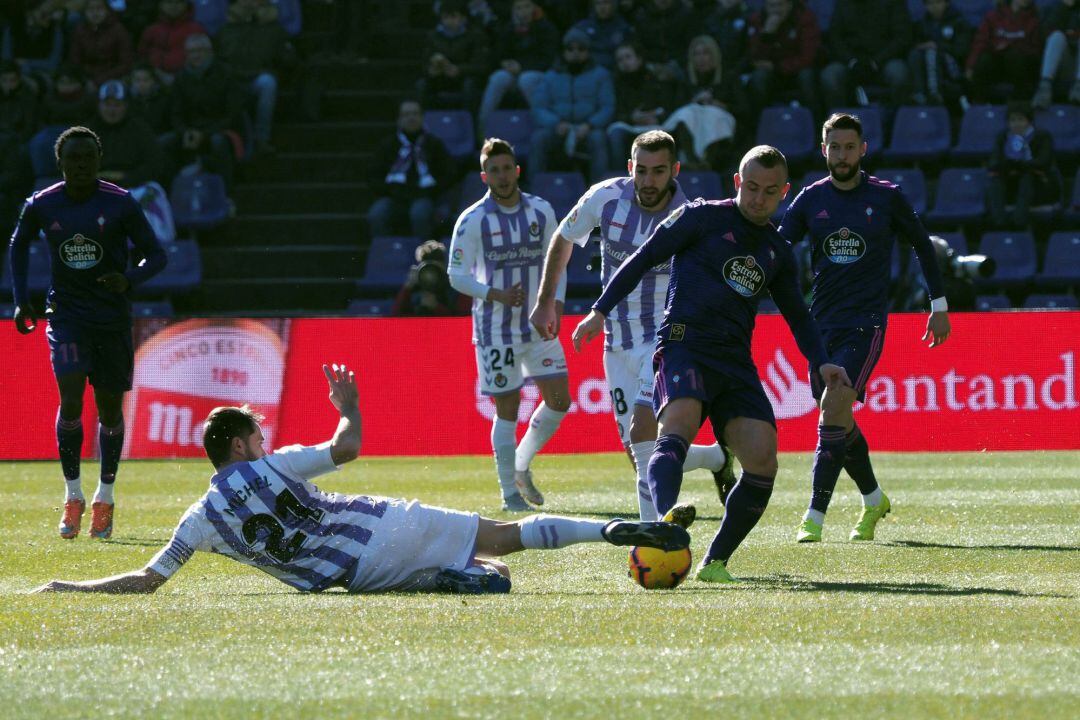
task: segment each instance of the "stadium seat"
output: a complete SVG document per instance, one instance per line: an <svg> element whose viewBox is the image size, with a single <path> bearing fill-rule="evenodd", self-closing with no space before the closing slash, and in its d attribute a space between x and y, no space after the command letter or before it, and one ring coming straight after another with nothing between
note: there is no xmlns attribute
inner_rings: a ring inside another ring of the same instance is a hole
<svg viewBox="0 0 1080 720"><path fill-rule="evenodd" d="M782 223L785 214L788 208L802 189L800 182L793 179L790 182L791 186L787 195L780 202L776 211L771 217L772 222L778 226Z"/></svg>
<svg viewBox="0 0 1080 720"><path fill-rule="evenodd" d="M722 199L725 195L721 177L718 173L711 171L686 171L680 173L677 179L687 198L692 200L699 197L707 199Z"/></svg>
<svg viewBox="0 0 1080 720"><path fill-rule="evenodd" d="M230 215L230 204L222 176L213 173L198 172L189 174L180 173L174 180L169 198L173 211L174 224L179 228L200 229L212 228L226 221Z"/></svg>
<svg viewBox="0 0 1080 720"><path fill-rule="evenodd" d="M952 0L952 5L962 14L969 25L973 28L978 28L985 16L994 6L994 0Z"/></svg>
<svg viewBox="0 0 1080 720"><path fill-rule="evenodd" d="M968 245L965 235L961 232L937 232L933 234L945 239L951 248L959 255L964 255L968 254Z"/></svg>
<svg viewBox="0 0 1080 720"><path fill-rule="evenodd" d="M996 271L990 278L977 280L978 284L985 286L1013 287L1023 285L1033 280L1035 276L1037 261L1034 240L1030 232L995 231L984 234L980 240L979 252L996 260Z"/></svg>
<svg viewBox="0 0 1080 720"><path fill-rule="evenodd" d="M873 173L874 176L887 180L901 187L903 193L918 214L923 215L927 209L927 189L925 176L921 169L883 169Z"/></svg>
<svg viewBox="0 0 1080 720"><path fill-rule="evenodd" d="M482 180L478 171L469 171L464 177L461 182L460 191L460 199L458 205L459 212L463 211L470 206L482 198L486 194L488 189L486 184Z"/></svg>
<svg viewBox="0 0 1080 720"><path fill-rule="evenodd" d="M511 110L497 110L491 113L486 120L483 130L485 138L497 137L509 142L514 148L517 159L524 159L528 157L530 146L530 141L533 128L530 114L528 109L513 109Z"/></svg>
<svg viewBox="0 0 1080 720"><path fill-rule="evenodd" d="M415 263L415 250L421 241L415 237L383 236L373 238L369 247L363 275L357 285L365 291L388 292L398 290L405 281L410 268Z"/></svg>
<svg viewBox="0 0 1080 720"><path fill-rule="evenodd" d="M981 168L946 168L939 176L937 191L933 208L926 215L927 221L932 224L955 226L981 219L986 213L986 190L987 178L986 171Z"/></svg>
<svg viewBox="0 0 1080 720"><path fill-rule="evenodd" d="M1080 168L1078 168L1075 177L1073 181L1071 198L1064 212L1064 219L1069 225L1080 226Z"/></svg>
<svg viewBox="0 0 1080 720"><path fill-rule="evenodd" d="M135 317L150 318L170 318L174 316L174 310L171 301L170 300L132 302L132 315Z"/></svg>
<svg viewBox="0 0 1080 720"><path fill-rule="evenodd" d="M818 147L814 122L810 110L803 107L775 106L763 108L757 126L757 143L772 145L780 149L790 164L796 164L810 159Z"/></svg>
<svg viewBox="0 0 1080 720"><path fill-rule="evenodd" d="M357 299L352 300L348 305L346 309L346 314L350 316L383 317L387 317L391 315L395 300L391 298L369 300Z"/></svg>
<svg viewBox="0 0 1080 720"><path fill-rule="evenodd" d="M884 153L885 160L901 162L939 160L948 152L951 139L950 121L947 109L939 106L902 106L897 111L893 126L891 141Z"/></svg>
<svg viewBox="0 0 1080 720"><path fill-rule="evenodd" d="M1043 264L1043 271L1037 276L1037 284L1042 287L1062 287L1070 285L1080 285L1080 231L1062 231L1054 233L1049 237Z"/></svg>
<svg viewBox="0 0 1080 720"><path fill-rule="evenodd" d="M424 112L424 127L431 133L442 140L451 156L458 159L466 158L472 156L476 150L474 125L471 113L464 110L433 110Z"/></svg>
<svg viewBox="0 0 1080 720"><path fill-rule="evenodd" d="M872 157L880 154L885 145L885 139L883 119L881 108L875 104L870 106L837 108L832 112L842 112L857 116L862 123L864 140L867 144L867 157Z"/></svg>
<svg viewBox="0 0 1080 720"><path fill-rule="evenodd" d="M136 288L136 295L141 296L188 292L198 287L202 279L202 268L200 248L194 239L179 239L163 247L168 257L168 263L164 270Z"/></svg>
<svg viewBox="0 0 1080 720"><path fill-rule="evenodd" d="M205 28L210 35L215 35L226 23L228 11L228 0L191 0L194 12L194 19Z"/></svg>
<svg viewBox="0 0 1080 720"><path fill-rule="evenodd" d="M564 309L564 315L587 315L591 310L592 305L595 301L595 298L569 298L565 300Z"/></svg>
<svg viewBox="0 0 1080 720"><path fill-rule="evenodd" d="M1033 294L1026 297L1023 307L1027 309L1078 309L1077 299L1070 294Z"/></svg>
<svg viewBox="0 0 1080 720"><path fill-rule="evenodd" d="M979 311L1005 310L1013 308L1008 297L1002 294L995 294L993 295L977 295L975 302L975 309Z"/></svg>
<svg viewBox="0 0 1080 720"><path fill-rule="evenodd" d="M771 296L760 299L758 306L758 314L778 314L780 313L779 309L773 300Z"/></svg>
<svg viewBox="0 0 1080 720"><path fill-rule="evenodd" d="M528 192L539 196L551 203L555 211L557 221L561 221L570 211L584 193L587 187L583 176L578 172L547 172L536 174Z"/></svg>
<svg viewBox="0 0 1080 720"><path fill-rule="evenodd" d="M591 239L585 247L574 246L571 258L567 267L567 285L568 291L581 294L592 292L598 292L601 286L600 250L597 243Z"/></svg>
<svg viewBox="0 0 1080 720"><path fill-rule="evenodd" d="M51 270L48 246L44 242L34 241L29 244L28 281L28 290L33 293L42 293L49 288L51 281ZM10 259L6 252L2 258L2 272L0 272L0 292L9 297L13 287L10 272Z"/></svg>
<svg viewBox="0 0 1080 720"><path fill-rule="evenodd" d="M992 153L998 134L1006 129L1007 115L1005 105L972 105L965 112L961 121L957 142L950 152L950 159L957 163L979 163L988 159Z"/></svg>
<svg viewBox="0 0 1080 720"><path fill-rule="evenodd" d="M890 277L891 281L896 282L901 276L901 261L904 252L907 254L908 260L906 271L909 277L913 274L921 275L919 263L912 247L906 242L896 242L893 247L890 263Z"/></svg>
<svg viewBox="0 0 1080 720"><path fill-rule="evenodd" d="M835 0L809 0L808 4L818 19L820 27L823 32L827 30L830 24L832 15L835 8Z"/></svg>
<svg viewBox="0 0 1080 720"><path fill-rule="evenodd" d="M279 12L278 21L290 36L294 37L300 34L302 30L302 12L300 0L274 0Z"/></svg>
<svg viewBox="0 0 1080 720"><path fill-rule="evenodd" d="M1049 132L1053 139L1053 145L1055 153L1074 155L1080 152L1080 108L1068 105L1053 105L1047 109L1036 113L1035 126Z"/></svg>

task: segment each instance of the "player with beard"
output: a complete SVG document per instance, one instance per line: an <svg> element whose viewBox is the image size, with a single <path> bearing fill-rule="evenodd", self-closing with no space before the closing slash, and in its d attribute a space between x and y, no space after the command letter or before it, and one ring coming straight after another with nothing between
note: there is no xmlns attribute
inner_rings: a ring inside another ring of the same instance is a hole
<svg viewBox="0 0 1080 720"><path fill-rule="evenodd" d="M602 258L602 276L605 287L623 260L643 244L662 219L688 201L677 181L679 169L673 137L658 129L641 134L634 140L627 166L629 175L607 180L590 187L559 226L547 255L541 287L530 320L543 338L555 339L560 328L555 296L575 245L586 246L594 230L599 229ZM662 322L667 299L670 261L648 269L637 288L618 304L605 322L604 366L614 413L623 444L636 470L639 513L642 520L657 519L647 481L647 467L657 439L657 422L652 409L653 361L657 330ZM733 464L726 450L715 444L690 446L683 471L705 468L713 472L722 501L734 483ZM676 521L689 525L693 514L692 506L685 506Z"/></svg>
<svg viewBox="0 0 1080 720"><path fill-rule="evenodd" d="M481 178L488 187L486 195L463 212L457 220L451 242L448 275L452 288L473 298L473 334L481 393L492 397L496 409L491 436L504 510L525 511L545 501L533 483L530 462L556 431L570 406L566 359L559 341L541 338L531 329L525 307L531 307L537 296L545 254L555 231L556 219L552 206L542 198L518 190L519 169L512 146L504 140L489 138L480 150ZM520 389L526 379L533 379L543 400L532 414L527 431L515 448ZM566 282L561 283L555 294L556 314L561 315Z"/></svg>
<svg viewBox="0 0 1080 720"><path fill-rule="evenodd" d="M923 340L931 339L930 348L942 344L951 334L945 294L932 243L915 211L898 186L869 175L859 167L867 148L858 117L837 112L824 123L822 150L830 175L804 189L788 208L779 232L792 244L809 235L814 276L811 312L821 330L829 358L846 369L853 386L824 387L815 371L810 373L810 385L820 407L819 436L814 465L812 498L797 535L797 542L820 542L825 514L841 469L846 469L859 488L863 499L863 514L850 535L851 540L873 540L876 525L891 509L890 499L881 491L873 471L866 442L854 420L852 404L864 400L867 383L882 351L886 327L891 258L898 236L913 246L930 290L931 310Z"/></svg>

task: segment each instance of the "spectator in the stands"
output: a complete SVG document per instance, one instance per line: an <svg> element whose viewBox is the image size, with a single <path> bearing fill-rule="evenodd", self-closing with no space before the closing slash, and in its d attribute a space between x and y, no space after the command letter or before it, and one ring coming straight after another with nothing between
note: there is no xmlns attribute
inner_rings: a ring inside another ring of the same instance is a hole
<svg viewBox="0 0 1080 720"><path fill-rule="evenodd" d="M426 45L427 53L424 59L423 76L418 83L422 103L426 108L475 110L478 102L479 89L489 65L488 41L482 32L470 27L465 0L443 0L439 8L439 24L430 34Z"/></svg>
<svg viewBox="0 0 1080 720"><path fill-rule="evenodd" d="M1033 0L1010 0L997 6L986 14L976 32L966 63L965 74L969 81L972 98L977 102L989 102L1003 99L1003 94L1012 97L1031 97L1038 80L1043 43L1042 32ZM1002 83L1011 84L1011 91L997 87Z"/></svg>
<svg viewBox="0 0 1080 720"><path fill-rule="evenodd" d="M243 89L224 65L216 61L210 38L203 34L190 35L185 42L186 57L184 69L176 75L172 90L173 129L178 133L180 148L180 160L183 164L198 158L207 170L222 175L227 186L231 186L236 159L242 155L243 143L239 133L244 99Z"/></svg>
<svg viewBox="0 0 1080 720"><path fill-rule="evenodd" d="M164 182L164 154L157 142L155 133L145 121L129 113L127 89L121 81L113 80L105 82L98 90L98 115L89 125L101 139L103 150L100 177L126 188L133 188L152 181Z"/></svg>
<svg viewBox="0 0 1080 720"><path fill-rule="evenodd" d="M699 33L710 35L717 41L723 58L728 66L727 71L738 74L750 71L751 66L748 60L748 50L749 12L745 0L694 0L691 15L693 21L691 33L695 35Z"/></svg>
<svg viewBox="0 0 1080 720"><path fill-rule="evenodd" d="M821 45L821 36L817 15L800 0L766 0L763 10L751 16L748 34L749 58L753 68L750 83L755 108L759 110L777 101L779 93L793 93L798 102L815 112L819 112L816 89L815 64Z"/></svg>
<svg viewBox="0 0 1080 720"><path fill-rule="evenodd" d="M729 165L740 123L747 123L748 103L737 74L726 72L718 43L711 35L699 35L691 40L687 53L686 86L689 102L676 110L664 125L674 136L686 169L707 169L720 170Z"/></svg>
<svg viewBox="0 0 1080 720"><path fill-rule="evenodd" d="M48 2L37 2L26 0L26 2L8 2L3 9L6 22L3 29L4 41L4 59L14 58L21 68L24 78L36 88L46 83L64 58L64 43L63 12Z"/></svg>
<svg viewBox="0 0 1080 720"><path fill-rule="evenodd" d="M606 128L613 121L616 101L611 73L590 60L588 35L580 29L573 28L564 35L562 61L546 73L535 91L532 113L535 129L532 135L529 168L531 176L547 171L555 160L588 159L590 184L602 181L609 171L609 158Z"/></svg>
<svg viewBox="0 0 1080 720"><path fill-rule="evenodd" d="M139 58L149 63L169 79L182 69L185 63L185 44L190 35L205 34L205 29L194 18L194 12L188 0L160 0L158 4L159 10L158 20L145 29L139 41L137 52Z"/></svg>
<svg viewBox="0 0 1080 720"><path fill-rule="evenodd" d="M278 9L267 0L234 0L229 8L227 21L216 37L218 61L226 66L235 79L247 89L254 101L254 136L256 153L273 152L271 141L273 116L276 105L279 72L295 63L295 54L287 33L278 21Z"/></svg>
<svg viewBox="0 0 1080 720"><path fill-rule="evenodd" d="M130 72L134 59L134 52L131 38L127 30L105 0L87 0L82 12L83 20L75 28L72 35L69 54L70 62L80 67L96 88L108 80L123 78Z"/></svg>
<svg viewBox="0 0 1080 720"><path fill-rule="evenodd" d="M1029 227L1031 206L1057 203L1061 198L1061 176L1054 162L1053 141L1049 132L1034 127L1034 116L1031 106L1024 102L1011 102L1008 107L1008 126L997 138L988 167L990 175L988 187L988 204L992 224L997 227L1008 227L1010 219L1013 229L1025 229ZM1006 206L1010 204L1014 206L1010 217Z"/></svg>
<svg viewBox="0 0 1080 720"><path fill-rule="evenodd" d="M614 51L621 45L631 39L634 33L633 27L618 11L616 0L592 0L589 16L572 26L585 32L590 40L590 49L593 61L613 72L615 65Z"/></svg>
<svg viewBox="0 0 1080 720"><path fill-rule="evenodd" d="M406 317L454 316L466 316L471 308L471 297L459 293L450 286L447 271L448 258L446 245L438 240L426 240L415 249L416 264L411 266L404 284L397 294L392 310L392 315Z"/></svg>
<svg viewBox="0 0 1080 720"><path fill-rule="evenodd" d="M385 139L377 149L371 164L370 185L378 196L367 214L372 237L405 234L418 238L431 238L434 225L435 205L439 194L445 191L453 180L453 162L444 144L438 137L426 132L423 126L423 111L421 103L415 100L408 99L400 103L395 134Z"/></svg>
<svg viewBox="0 0 1080 720"><path fill-rule="evenodd" d="M480 127L483 128L486 120L501 104L508 93L515 88L523 97L527 104L532 105L532 97L538 85L543 82L544 74L552 65L559 51L559 37L557 28L545 17L541 8L532 0L513 0L510 21L497 30L494 46L495 71L489 76L478 113Z"/></svg>
<svg viewBox="0 0 1080 720"><path fill-rule="evenodd" d="M963 83L963 67L970 49L973 31L959 11L947 0L924 0L925 14L914 26L914 47L908 55L908 64L912 79L913 94L912 99L916 104L949 105L954 106L964 92Z"/></svg>
<svg viewBox="0 0 1080 720"><path fill-rule="evenodd" d="M1043 53L1039 85L1033 100L1033 105L1038 108L1044 108L1050 105L1056 95L1072 103L1080 104L1080 53L1077 48L1080 35L1080 2L1076 0L1057 0L1059 1L1045 10L1044 32L1046 41Z"/></svg>
<svg viewBox="0 0 1080 720"><path fill-rule="evenodd" d="M5 233L4 237L10 236L21 200L27 196L33 179L26 144L36 125L37 98L33 91L24 81L18 66L13 60L0 61L0 232ZM0 257L4 255L5 250L0 250Z"/></svg>
<svg viewBox="0 0 1080 720"><path fill-rule="evenodd" d="M870 104L867 89L883 84L889 89L888 102L897 106L905 103L910 95L910 80L906 59L911 47L911 20L904 0L837 0L826 37L829 63L820 74L823 97L828 110L849 105L853 99L860 105Z"/></svg>
<svg viewBox="0 0 1080 720"><path fill-rule="evenodd" d="M161 82L153 68L146 63L137 63L131 74L130 91L128 99L128 113L145 121L159 137L173 131L170 89Z"/></svg>
<svg viewBox="0 0 1080 720"><path fill-rule="evenodd" d="M694 31L691 25L691 17L686 7L678 0L643 0L637 7L634 16L635 36L640 39L645 61L653 70L666 80L673 80L681 78L679 65L685 55L687 44Z"/></svg>
<svg viewBox="0 0 1080 720"><path fill-rule="evenodd" d="M644 61L640 50L634 42L626 42L615 49L616 70L614 74L614 82L616 102L615 120L606 130L609 142L609 152L613 170L622 171L625 167L633 139L642 132L659 127L673 110L682 103L682 85L661 79Z"/></svg>
<svg viewBox="0 0 1080 720"><path fill-rule="evenodd" d="M40 130L29 140L29 151L34 174L37 178L54 177L60 174L55 161L54 142L67 127L86 124L95 114L95 97L88 91L85 77L80 68L67 64L62 64L56 70L51 88L45 95L40 105L39 122Z"/></svg>

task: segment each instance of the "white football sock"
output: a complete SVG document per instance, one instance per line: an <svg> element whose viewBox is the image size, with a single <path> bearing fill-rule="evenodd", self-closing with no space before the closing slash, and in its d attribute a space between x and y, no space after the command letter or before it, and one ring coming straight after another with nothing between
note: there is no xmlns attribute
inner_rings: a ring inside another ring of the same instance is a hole
<svg viewBox="0 0 1080 720"><path fill-rule="evenodd" d="M101 502L111 504L115 503L113 493L114 483L99 483L92 502Z"/></svg>
<svg viewBox="0 0 1080 720"><path fill-rule="evenodd" d="M493 422L491 437L500 487L504 498L509 497L517 492L514 486L514 466L516 422L502 419L496 416Z"/></svg>
<svg viewBox="0 0 1080 720"><path fill-rule="evenodd" d="M718 471L724 464L724 455L719 445L714 443L710 445L690 445L683 466L684 472L703 468L713 471Z"/></svg>
<svg viewBox="0 0 1080 720"><path fill-rule="evenodd" d="M602 531L609 521L604 520L576 519L542 514L528 517L520 522L521 542L526 549L556 549L583 542L600 542L604 540Z"/></svg>
<svg viewBox="0 0 1080 720"><path fill-rule="evenodd" d="M532 460L554 434L567 412L560 412L550 409L542 401L531 416L528 429L516 449L514 470L519 471L528 470Z"/></svg>
<svg viewBox="0 0 1080 720"><path fill-rule="evenodd" d="M66 490L65 501L72 500L85 500L81 487L81 478L76 478L74 479L65 479Z"/></svg>
<svg viewBox="0 0 1080 720"><path fill-rule="evenodd" d="M879 486L869 494L862 495L863 507L870 507L880 505L884 496Z"/></svg>
<svg viewBox="0 0 1080 720"><path fill-rule="evenodd" d="M647 468L656 444L654 440L632 443L630 447L635 461L637 481L637 494L640 519L644 521L658 520L658 514L653 503L647 477Z"/></svg>
<svg viewBox="0 0 1080 720"><path fill-rule="evenodd" d="M809 519L812 520L819 525L823 526L825 518L825 513L812 509L808 509L804 515L803 519L805 520Z"/></svg>

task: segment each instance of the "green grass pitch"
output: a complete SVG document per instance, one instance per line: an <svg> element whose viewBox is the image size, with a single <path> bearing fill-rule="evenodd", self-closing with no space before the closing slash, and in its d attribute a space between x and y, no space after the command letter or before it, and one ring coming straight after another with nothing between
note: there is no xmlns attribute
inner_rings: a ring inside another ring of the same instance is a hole
<svg viewBox="0 0 1080 720"><path fill-rule="evenodd" d="M809 454L784 455L770 508L730 565L741 584L720 588L689 579L675 591L645 592L627 579L627 550L598 544L511 556L515 587L509 596L299 594L268 576L224 558L199 554L154 596L28 595L26 591L52 578L85 579L140 568L168 538L182 511L203 492L210 472L206 462L127 462L121 466L115 536L106 543L83 537L68 543L55 534L62 491L57 463L0 463L0 712L5 718L130 717L464 717L1053 718L1076 718L1080 697L1080 453L878 455L875 467L895 506L871 545L846 540L860 508L851 480L841 477L821 545L795 545L793 538L809 493ZM475 458L363 459L321 482L325 489L409 497L499 517L491 459ZM541 456L533 467L551 512L605 517L635 514L632 473L621 455ZM699 503L693 550L699 558L717 527L720 511L708 473L688 474L682 498Z"/></svg>

